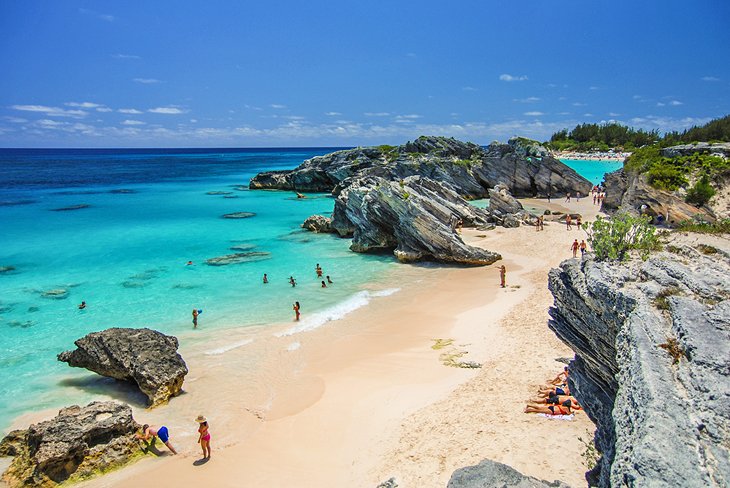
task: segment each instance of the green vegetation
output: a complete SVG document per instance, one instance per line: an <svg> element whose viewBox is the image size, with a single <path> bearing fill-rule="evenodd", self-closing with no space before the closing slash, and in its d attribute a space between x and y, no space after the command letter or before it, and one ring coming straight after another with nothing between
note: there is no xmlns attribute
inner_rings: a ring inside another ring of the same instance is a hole
<svg viewBox="0 0 730 488"><path fill-rule="evenodd" d="M670 132L664 135L663 143L667 146L698 141L715 142L725 142L730 141L730 115L713 120L701 127L695 126L682 132Z"/></svg>
<svg viewBox="0 0 730 488"><path fill-rule="evenodd" d="M710 185L708 175L704 174L695 184L694 186L688 189L686 197L687 202L697 206L701 206L707 204L717 191Z"/></svg>
<svg viewBox="0 0 730 488"><path fill-rule="evenodd" d="M376 148L383 154L385 158L388 162L392 162L399 158L399 154L398 147L389 145L381 145Z"/></svg>
<svg viewBox="0 0 730 488"><path fill-rule="evenodd" d="M553 134L550 141L545 144L554 150L570 150L589 151L593 150L606 151L612 148L619 148L630 151L638 147L654 143L660 139L658 131L645 131L641 129L635 129L612 122L603 124L580 124L570 131L564 129Z"/></svg>
<svg viewBox="0 0 730 488"><path fill-rule="evenodd" d="M665 288L659 292L654 300L654 303L657 308L661 310L669 310L670 306L667 297L679 294L681 290L675 286Z"/></svg>
<svg viewBox="0 0 730 488"><path fill-rule="evenodd" d="M708 222L700 218L688 220L679 223L676 228L680 231L710 234L725 234L730 233L730 219L725 219L719 220L713 223Z"/></svg>
<svg viewBox="0 0 730 488"><path fill-rule="evenodd" d="M607 220L597 216L596 221L583 224L583 228L588 232L588 238L597 260L616 260L620 261L628 259L630 250L638 251L642 259L646 259L651 251L659 249L660 245L656 230L650 223L650 219L645 217L636 217L626 213L619 213Z"/></svg>
<svg viewBox="0 0 730 488"><path fill-rule="evenodd" d="M585 432L589 439L588 442L579 436L578 441L584 446L584 450L581 456L583 457L585 464L589 470L593 469L597 464L600 458L601 454L597 449L595 445L594 440L590 433L591 432Z"/></svg>
<svg viewBox="0 0 730 488"><path fill-rule="evenodd" d="M712 255L716 254L720 251L719 250L713 246L708 245L704 244L697 244L697 249L704 254L708 255Z"/></svg>

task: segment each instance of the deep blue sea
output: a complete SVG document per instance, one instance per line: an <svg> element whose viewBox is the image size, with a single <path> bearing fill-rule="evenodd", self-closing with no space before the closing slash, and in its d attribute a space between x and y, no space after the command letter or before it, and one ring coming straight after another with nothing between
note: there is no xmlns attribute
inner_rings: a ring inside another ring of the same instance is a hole
<svg viewBox="0 0 730 488"><path fill-rule="evenodd" d="M300 301L304 313L302 327L316 327L362 305L384 291L368 287L398 265L392 256L373 256L349 252L349 240L302 231L300 224L309 214L330 214L334 200L325 193L298 200L292 192L248 191L248 180L259 171L294 168L307 158L331 152L334 148L285 149L0 150L0 393L0 430L5 430L12 419L22 413L89 401L94 393L74 388L72 379L82 372L56 360L56 354L73 347L73 341L90 332L112 327L149 327L180 337L181 344L231 328L289 322L292 318L291 302ZM235 253L252 253L245 262L223 266L208 266L207 259ZM318 263L335 283L324 290L314 271ZM241 219L222 219L222 215L246 211L255 215ZM198 330L192 331L191 310L201 309ZM287 283L290 275L299 282L295 289ZM262 284L263 273L268 273L270 284ZM83 300L87 308L77 308Z"/></svg>

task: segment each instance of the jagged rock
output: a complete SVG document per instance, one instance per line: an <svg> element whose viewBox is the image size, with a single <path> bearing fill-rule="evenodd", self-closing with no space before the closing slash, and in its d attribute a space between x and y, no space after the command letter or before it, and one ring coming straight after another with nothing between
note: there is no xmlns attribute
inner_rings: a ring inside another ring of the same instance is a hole
<svg viewBox="0 0 730 488"><path fill-rule="evenodd" d="M206 260L206 264L213 266L221 266L266 260L266 259L270 259L272 253L263 251L250 251L246 252L240 252L211 258Z"/></svg>
<svg viewBox="0 0 730 488"><path fill-rule="evenodd" d="M599 486L693 486L722 487L730 485L730 345L730 260L730 245L724 240L725 247L711 256L705 256L688 246L681 245L681 254L659 253L644 262L638 260L625 264L595 262L588 253L585 260L568 260L549 273L549 287L556 299L548 326L577 354L570 366L570 388L597 427L595 443L602 455L600 462L588 475L591 484Z"/></svg>
<svg viewBox="0 0 730 488"><path fill-rule="evenodd" d="M521 474L516 470L509 466L492 460L485 459L475 466L464 467L454 471L447 485L447 488L505 488L509 487L520 488L569 488L569 486L559 481L549 482Z"/></svg>
<svg viewBox="0 0 730 488"><path fill-rule="evenodd" d="M516 228L520 226L520 221L518 218L513 215L506 215L502 220L502 226L506 228Z"/></svg>
<svg viewBox="0 0 730 488"><path fill-rule="evenodd" d="M41 297L45 298L54 299L64 299L68 298L69 294L69 290L62 288L54 289L41 292Z"/></svg>
<svg viewBox="0 0 730 488"><path fill-rule="evenodd" d="M126 464L141 454L135 435L140 426L134 421L130 406L115 402L94 402L84 407L73 406L60 410L57 416L50 420L30 425L28 429L12 431L0 443L0 455L15 457L3 476L3 480L11 487L51 487L61 483L78 481Z"/></svg>
<svg viewBox="0 0 730 488"><path fill-rule="evenodd" d="M235 213L224 214L221 218L228 219L240 219L249 218L255 216L256 214L252 212L233 212Z"/></svg>
<svg viewBox="0 0 730 488"><path fill-rule="evenodd" d="M456 223L460 218L465 226L483 226L491 220L491 214L486 210L473 207L444 184L421 176L413 176L396 183L376 176L358 179L339 195L335 203L332 226L341 236L353 235L351 249L357 252L372 252L393 251L398 259L405 262L423 260L432 260L476 265L491 264L502 257L498 254L466 245L455 230Z"/></svg>
<svg viewBox="0 0 730 488"><path fill-rule="evenodd" d="M97 332L91 333L75 341L76 350L63 352L58 355L58 361L67 362L70 366L85 368L107 377L135 383L148 398L152 407L169 402L169 398L179 394L188 370L183 358L177 353L178 341L176 337L166 335L150 329L112 328Z"/></svg>
<svg viewBox="0 0 730 488"><path fill-rule="evenodd" d="M306 229L316 233L334 233L335 231L331 225L331 219L320 215L312 215L305 220L301 226Z"/></svg>
<svg viewBox="0 0 730 488"><path fill-rule="evenodd" d="M506 185L500 184L489 190L489 207L491 211L500 213L501 214L514 214L524 209L523 208L522 204L510 194L509 190Z"/></svg>
<svg viewBox="0 0 730 488"><path fill-rule="evenodd" d="M675 193L654 188L648 183L645 175L632 172L625 172L623 168L614 172L606 174L604 180L606 194L601 210L611 214L619 211L623 211L635 214L643 213L652 217L655 223L662 223L672 226L685 220L689 220L696 216L701 216L704 220L712 222L716 219L705 207L699 208L687 203ZM642 212L642 205L646 206Z"/></svg>
<svg viewBox="0 0 730 488"><path fill-rule="evenodd" d="M730 142L718 143L698 142L692 144L680 145L664 148L661 151L662 156L672 158L680 156L688 156L696 153L711 154L719 155L725 158L730 158Z"/></svg>
<svg viewBox="0 0 730 488"><path fill-rule="evenodd" d="M423 136L400 146L380 146L339 151L307 160L293 171L274 171L257 174L250 182L250 189L277 189L309 192L321 192L332 191L336 196L353 182L365 176L381 177L391 181L399 181L409 176L421 175L440 182L457 192L460 196L471 199L488 197L487 189L501 183L506 184L514 196L552 195L579 191L586 195L593 185L551 155L546 149L535 142L517 138L510 140L508 144L494 144L485 150L476 144L458 141L452 138Z"/></svg>

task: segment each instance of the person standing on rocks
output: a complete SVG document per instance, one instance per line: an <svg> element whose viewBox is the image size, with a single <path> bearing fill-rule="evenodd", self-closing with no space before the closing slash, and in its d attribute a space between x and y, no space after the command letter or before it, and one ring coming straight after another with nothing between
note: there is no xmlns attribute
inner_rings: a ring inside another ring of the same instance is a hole
<svg viewBox="0 0 730 488"><path fill-rule="evenodd" d="M502 264L499 269L500 275L501 287L504 288L506 287L506 267Z"/></svg>
<svg viewBox="0 0 730 488"><path fill-rule="evenodd" d="M154 438L154 437L158 437L174 455L177 455L177 452L169 441L169 433L167 427L163 426L156 428L147 424L143 424L142 434L136 434L137 438L146 442Z"/></svg>

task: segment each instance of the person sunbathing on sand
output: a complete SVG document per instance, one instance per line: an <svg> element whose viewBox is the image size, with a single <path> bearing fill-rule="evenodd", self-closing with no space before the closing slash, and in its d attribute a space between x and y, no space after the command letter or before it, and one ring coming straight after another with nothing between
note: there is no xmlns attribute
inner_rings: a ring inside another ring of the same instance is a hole
<svg viewBox="0 0 730 488"><path fill-rule="evenodd" d="M567 366L565 366L563 371L558 374L553 380L549 381L549 384L555 385L560 384L567 383L567 379L569 375L569 371Z"/></svg>
<svg viewBox="0 0 730 488"><path fill-rule="evenodd" d="M554 405L558 404L562 404L569 400L572 409L581 409L580 405L574 397L569 395L557 395L552 397L533 399L529 399L527 402L528 405L532 404L539 405L550 404Z"/></svg>
<svg viewBox="0 0 730 488"><path fill-rule="evenodd" d="M560 404L556 405L539 406L533 405L527 405L524 410L525 413L542 413L550 415L569 415L573 413L571 406L572 404L570 400L566 400L566 401Z"/></svg>
<svg viewBox="0 0 730 488"><path fill-rule="evenodd" d="M569 395L571 394L567 383L565 383L560 385L556 386L541 387L538 393L538 397L545 398L550 396L561 395Z"/></svg>

